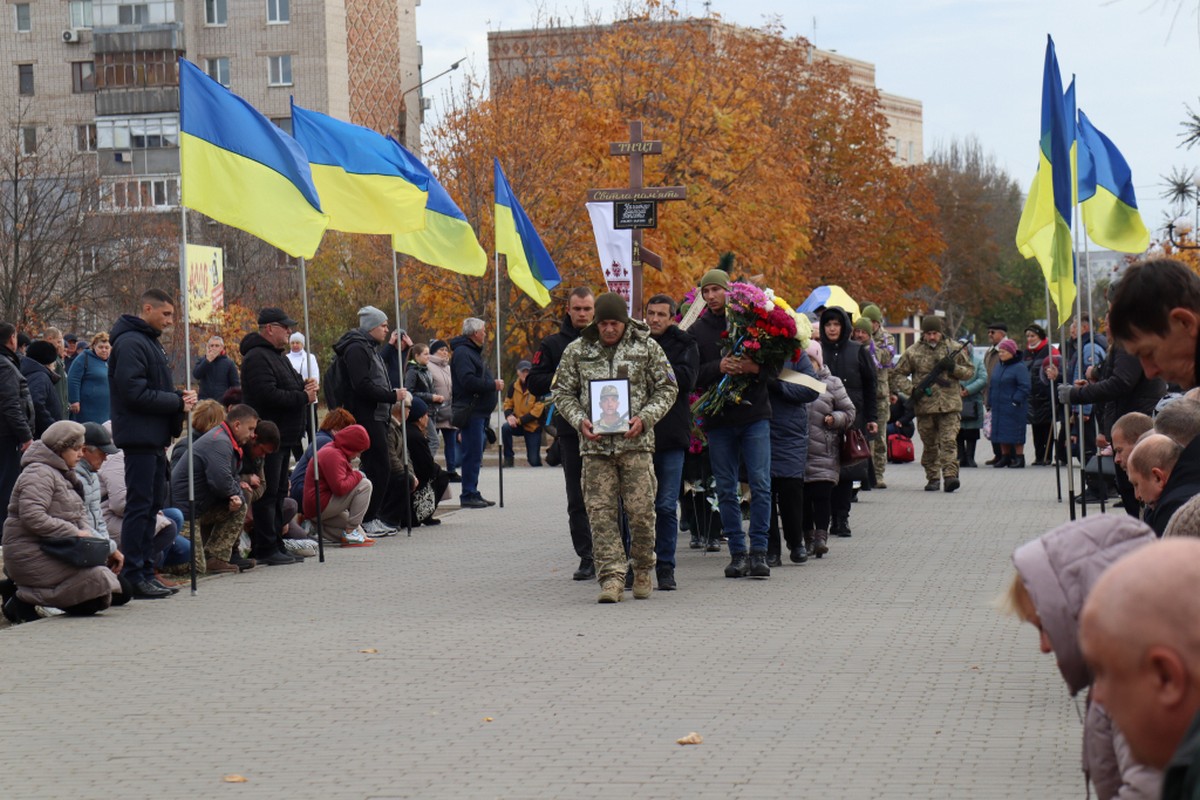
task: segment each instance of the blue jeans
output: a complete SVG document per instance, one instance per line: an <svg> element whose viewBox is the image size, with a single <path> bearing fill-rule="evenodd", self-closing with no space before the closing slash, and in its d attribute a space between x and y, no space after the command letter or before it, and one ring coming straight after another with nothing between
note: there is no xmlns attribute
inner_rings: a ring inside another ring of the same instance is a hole
<svg viewBox="0 0 1200 800"><path fill-rule="evenodd" d="M540 452L542 437L542 430L540 426L536 431L530 432L519 427L518 431L524 438L528 464L532 466L541 466L541 460ZM501 428L504 458L514 458L513 443L514 429L506 422Z"/></svg>
<svg viewBox="0 0 1200 800"><path fill-rule="evenodd" d="M462 455L461 464L462 486L461 499L479 498L478 481L486 439L484 431L488 418L484 415L475 415L470 418L468 425L461 430L462 440Z"/></svg>
<svg viewBox="0 0 1200 800"><path fill-rule="evenodd" d="M677 448L654 453L653 460L654 470L658 483L655 501L656 523L656 562L658 566L675 568L675 556L678 533L678 504L685 453L685 449Z"/></svg>
<svg viewBox="0 0 1200 800"><path fill-rule="evenodd" d="M177 508L163 508L162 513L174 524L174 529L168 528L156 535L156 566L160 568L190 563L192 549L189 538L184 533L184 519L182 511ZM159 550L159 538L167 539L168 533L170 537L165 543L165 548Z"/></svg>
<svg viewBox="0 0 1200 800"><path fill-rule="evenodd" d="M709 444L710 461L716 484L723 532L727 538L731 556L745 553L746 549L737 494L739 480L739 459L745 463L751 493L749 538L751 551L767 552L771 509L770 454L770 420L760 420L746 425L716 428L706 432Z"/></svg>
<svg viewBox="0 0 1200 800"><path fill-rule="evenodd" d="M457 439L459 431L453 428L441 429L447 471L456 472L461 465L461 455Z"/></svg>

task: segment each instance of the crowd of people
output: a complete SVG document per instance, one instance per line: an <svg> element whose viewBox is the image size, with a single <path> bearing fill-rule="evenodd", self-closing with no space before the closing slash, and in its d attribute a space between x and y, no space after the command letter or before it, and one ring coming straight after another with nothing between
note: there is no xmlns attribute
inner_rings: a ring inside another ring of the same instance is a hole
<svg viewBox="0 0 1200 800"><path fill-rule="evenodd" d="M174 321L174 301L156 289L141 295L139 309L83 344L49 328L34 342L0 322L0 492L3 502L3 615L15 624L55 613L87 616L128 600L167 598L179 590L172 574L236 572L298 563L314 554L317 538L345 547L367 547L407 526L440 523L434 511L458 482L463 510L492 507L478 487L484 449L499 438L501 459L512 468L519 436L529 468L561 464L577 581L598 581L602 604L676 588L676 544L683 529L695 550L728 551L725 577L768 579L785 555L795 564L830 554L830 537L851 537L850 513L858 492L884 490L890 440L914 429L922 440L926 491L957 492L984 436L992 445L991 469L1084 465L1081 503L1115 500L1125 514L1092 514L1018 547L1007 602L1014 614L1037 627L1043 652L1053 652L1071 694L1088 691L1083 766L1099 797L1196 797L1200 786L1200 651L1190 615L1199 563L1200 507L1200 277L1178 262L1162 259L1131 266L1110 292L1104 335L1080 314L1060 349L1036 321L1023 328L1023 348L1002 321L989 324L984 352L950 339L939 316L924 317L917 342L899 352L878 306L866 304L857 318L836 305L797 319L799 348L780 366L756 360L729 347L730 274L718 268L703 275L687 316L667 294L653 295L635 320L620 295L574 288L561 324L518 369L507 391L486 360L487 323L472 316L453 339L415 343L373 305L358 310L358 324L337 340L324 376L284 310L265 307L238 346L241 369L215 336L191 369L200 391L179 390L159 337ZM696 419L695 398L733 375L741 398ZM317 400L322 388L330 408L318 425ZM488 422L502 397L500 437Z"/></svg>

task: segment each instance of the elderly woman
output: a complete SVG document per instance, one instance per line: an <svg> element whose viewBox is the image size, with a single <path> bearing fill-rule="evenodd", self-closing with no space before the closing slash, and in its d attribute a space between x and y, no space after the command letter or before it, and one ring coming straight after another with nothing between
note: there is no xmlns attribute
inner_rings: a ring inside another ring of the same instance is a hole
<svg viewBox="0 0 1200 800"><path fill-rule="evenodd" d="M1021 361L1015 343L1005 338L998 347L999 360L992 372L989 387L989 398L992 408L991 440L1000 447L1001 454L992 468L1025 468L1024 449L1030 392L1030 380L1028 368Z"/></svg>
<svg viewBox="0 0 1200 800"><path fill-rule="evenodd" d="M88 527L80 480L74 470L82 455L85 438L85 426L73 421L60 421L49 426L40 439L32 443L20 460L23 470L14 488L3 530L5 569L16 589L6 585L3 613L13 624L39 619L36 605L58 608L71 615L83 616L94 614L110 607L113 592L121 588L116 576L124 562L120 551L112 551L105 566L78 567L43 551L42 545L49 540L96 536Z"/></svg>

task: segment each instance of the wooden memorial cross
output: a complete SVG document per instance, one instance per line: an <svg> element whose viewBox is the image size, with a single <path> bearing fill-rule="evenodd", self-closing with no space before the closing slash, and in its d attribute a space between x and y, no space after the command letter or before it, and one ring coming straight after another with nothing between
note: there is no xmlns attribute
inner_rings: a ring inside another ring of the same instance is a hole
<svg viewBox="0 0 1200 800"><path fill-rule="evenodd" d="M587 202L614 202L614 227L632 229L632 245L631 308L635 317L641 317L643 287L642 265L647 264L661 271L662 262L660 257L643 247L643 229L657 227L657 202L686 199L686 187L644 187L643 156L663 153L663 141L643 141L642 121L630 121L630 141L610 143L610 155L628 157L630 161L630 187L623 189L592 189L587 192Z"/></svg>

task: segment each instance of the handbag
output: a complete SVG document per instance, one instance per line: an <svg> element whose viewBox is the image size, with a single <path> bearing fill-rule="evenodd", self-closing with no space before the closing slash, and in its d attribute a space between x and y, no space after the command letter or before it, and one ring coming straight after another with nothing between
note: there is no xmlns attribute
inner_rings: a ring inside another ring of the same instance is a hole
<svg viewBox="0 0 1200 800"><path fill-rule="evenodd" d="M436 500L431 483L427 483L416 490L413 496L412 501L415 521L421 522L432 517L436 506Z"/></svg>
<svg viewBox="0 0 1200 800"><path fill-rule="evenodd" d="M980 404L976 399L971 399L963 403L961 414L961 420L973 422L979 420L979 408Z"/></svg>
<svg viewBox="0 0 1200 800"><path fill-rule="evenodd" d="M43 553L77 568L86 568L103 566L107 563L110 553L109 539L89 536L76 536L74 537L56 537L42 540L39 545Z"/></svg>
<svg viewBox="0 0 1200 800"><path fill-rule="evenodd" d="M982 434L986 439L991 440L992 436L992 409L987 409L985 413L984 420L982 426Z"/></svg>
<svg viewBox="0 0 1200 800"><path fill-rule="evenodd" d="M469 424L471 418L474 414L479 399L477 396L469 405L453 411L450 422L454 428L465 429Z"/></svg>
<svg viewBox="0 0 1200 800"><path fill-rule="evenodd" d="M871 457L871 449L864 434L860 429L852 428L843 433L840 451L840 461L843 466L849 466L856 462L867 460Z"/></svg>

